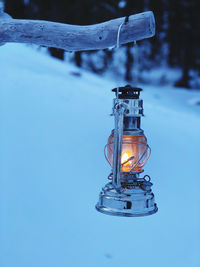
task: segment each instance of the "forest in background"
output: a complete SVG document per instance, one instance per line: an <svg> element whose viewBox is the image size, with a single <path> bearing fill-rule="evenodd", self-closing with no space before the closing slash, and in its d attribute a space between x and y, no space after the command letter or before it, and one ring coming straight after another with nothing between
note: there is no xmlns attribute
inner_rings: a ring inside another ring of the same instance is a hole
<svg viewBox="0 0 200 267"><path fill-rule="evenodd" d="M142 83L142 76L139 75L143 71L150 71L151 69L165 67L167 72L167 68L177 68L181 71L181 75L175 79L174 85L178 87L193 88L200 88L200 82L198 83L200 72L200 42L199 33L200 26L199 19L200 1L192 0L167 0L107 0L59 0L55 1L51 0L4 0L4 6L5 12L9 13L13 18L38 19L48 20L65 23L79 25L86 25L93 24L120 17L142 12L149 10L153 10L156 20L156 36L147 40L137 42L137 49L140 58L138 66L139 79ZM134 82L135 77L133 71L136 58L133 52L137 50L132 43L125 45L121 49L123 56L117 59L117 52L113 49L106 49L102 51L91 51L71 53L68 59L72 60L79 67L86 68L96 73L103 74L109 71L120 76L128 82ZM49 48L49 52L53 56L63 60L66 58L64 50L53 48ZM119 72L119 61L121 61L120 67L124 69ZM198 81L195 84L194 80Z"/></svg>

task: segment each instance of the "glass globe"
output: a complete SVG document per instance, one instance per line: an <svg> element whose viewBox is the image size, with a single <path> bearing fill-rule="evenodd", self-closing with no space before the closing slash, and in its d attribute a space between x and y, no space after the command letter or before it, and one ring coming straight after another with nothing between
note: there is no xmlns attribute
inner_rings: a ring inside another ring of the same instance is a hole
<svg viewBox="0 0 200 267"><path fill-rule="evenodd" d="M150 150L148 145L147 143L147 139L145 135L133 136L127 135L123 135L122 147L121 160L121 171L124 172L141 172L144 170L142 169L146 162L150 154ZM114 141L114 136L115 135L111 134L108 139L108 142L106 146L106 153L105 151L106 158L110 165L113 167L113 163Z"/></svg>

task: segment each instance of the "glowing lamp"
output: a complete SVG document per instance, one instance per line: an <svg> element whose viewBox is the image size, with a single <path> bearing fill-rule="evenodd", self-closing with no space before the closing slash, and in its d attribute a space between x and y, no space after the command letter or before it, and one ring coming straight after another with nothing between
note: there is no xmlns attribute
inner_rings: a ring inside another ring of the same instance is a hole
<svg viewBox="0 0 200 267"><path fill-rule="evenodd" d="M143 135L135 136L123 135L122 140L121 164L121 171L124 172L128 172L132 171L142 172L143 170L142 168L145 164L150 154L149 146L148 146L146 137ZM113 162L114 140L114 134L111 134L108 139L108 143L105 148L105 156L112 168L113 166Z"/></svg>
<svg viewBox="0 0 200 267"><path fill-rule="evenodd" d="M141 122L141 118L143 115L143 100L139 98L142 89L132 87L128 85L127 86L114 89L113 90L116 94L113 106L113 114L115 118L115 128L112 132L105 147L105 157L112 168L112 172L108 177L111 181L105 185L100 194L99 201L96 206L97 210L105 214L123 216L143 216L155 213L158 209L151 189L152 185L148 174L141 178L140 175L143 171L143 168L150 155L151 151L143 131L140 127Z"/></svg>

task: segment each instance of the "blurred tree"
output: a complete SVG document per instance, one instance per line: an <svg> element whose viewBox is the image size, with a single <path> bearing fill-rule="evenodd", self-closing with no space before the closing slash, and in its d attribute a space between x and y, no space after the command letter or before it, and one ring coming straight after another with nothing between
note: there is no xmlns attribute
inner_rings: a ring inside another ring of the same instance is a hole
<svg viewBox="0 0 200 267"><path fill-rule="evenodd" d="M156 32L159 34L157 34L152 38L149 40L151 43L151 52L150 59L153 60L157 60L157 58L160 62L160 56L162 52L161 49L162 49L162 45L166 40L166 34L167 22L165 18L166 18L167 9L166 8L166 0L157 0L155 5L155 1L153 0L148 0L146 3L148 7L149 10L152 10L155 16L156 20ZM162 59L165 60L167 59Z"/></svg>
<svg viewBox="0 0 200 267"><path fill-rule="evenodd" d="M180 66L182 70L182 76L180 80L176 84L176 86L190 88L190 72L192 69L196 69L200 68L200 46L199 31L200 27L199 18L200 2L195 0L185 1L187 0L179 1L169 0L169 20L168 35L169 49L169 64L173 66Z"/></svg>
<svg viewBox="0 0 200 267"><path fill-rule="evenodd" d="M130 43L126 45L126 66L125 79L128 83L129 82L133 81L132 72L134 60L133 53L133 49L131 49L133 45L133 43Z"/></svg>

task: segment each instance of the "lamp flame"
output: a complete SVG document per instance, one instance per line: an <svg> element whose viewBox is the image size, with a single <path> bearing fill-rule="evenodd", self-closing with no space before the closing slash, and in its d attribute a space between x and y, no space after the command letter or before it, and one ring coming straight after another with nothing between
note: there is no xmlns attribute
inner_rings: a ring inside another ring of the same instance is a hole
<svg viewBox="0 0 200 267"><path fill-rule="evenodd" d="M124 153L123 152L121 159L121 164L125 166L132 164L130 162L130 159L131 161L133 157L131 157L131 153L132 152L128 151Z"/></svg>
<svg viewBox="0 0 200 267"><path fill-rule="evenodd" d="M121 162L121 171L124 172L131 172L129 171L139 172L143 171L142 167L144 166L150 154L150 149L147 143L147 139L144 135L138 136L125 136L124 134L123 139L122 147ZM108 139L108 143L105 147L105 156L107 160L112 167L113 163L113 152L114 136L115 135L111 134Z"/></svg>

